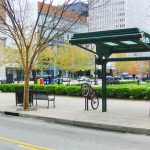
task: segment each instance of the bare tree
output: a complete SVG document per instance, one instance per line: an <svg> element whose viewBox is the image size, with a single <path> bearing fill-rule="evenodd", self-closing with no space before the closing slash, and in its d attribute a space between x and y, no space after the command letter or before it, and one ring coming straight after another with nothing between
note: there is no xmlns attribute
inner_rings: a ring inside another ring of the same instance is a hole
<svg viewBox="0 0 150 150"><path fill-rule="evenodd" d="M25 77L24 80L25 81L24 88L24 98L23 102L24 110L29 110L29 86L30 74L37 59L41 52L42 52L53 43L54 40L56 40L73 27L78 21L85 21L85 17L83 17L83 14L76 14L72 15L69 11L67 11L69 7L79 0L64 0L64 2L55 7L53 5L54 0L48 0L48 4L45 4L45 0L38 2L38 12L36 18L33 19L31 16L32 9L29 4L29 0L1 0L0 5L0 9L2 13L0 13L0 32L6 35L8 40L16 47L19 53L20 61L21 66L24 72ZM64 21L64 18L68 19L70 21ZM90 8L90 3L89 6Z"/></svg>

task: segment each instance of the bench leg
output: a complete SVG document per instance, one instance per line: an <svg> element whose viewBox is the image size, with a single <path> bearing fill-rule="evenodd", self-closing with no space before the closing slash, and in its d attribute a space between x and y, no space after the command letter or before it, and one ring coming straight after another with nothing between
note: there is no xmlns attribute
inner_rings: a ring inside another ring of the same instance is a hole
<svg viewBox="0 0 150 150"><path fill-rule="evenodd" d="M55 95L54 93L53 105L55 108Z"/></svg>
<svg viewBox="0 0 150 150"><path fill-rule="evenodd" d="M37 105L37 98L36 100L36 107Z"/></svg>
<svg viewBox="0 0 150 150"><path fill-rule="evenodd" d="M48 102L48 107L46 108L49 108L49 99Z"/></svg>
<svg viewBox="0 0 150 150"><path fill-rule="evenodd" d="M53 101L53 105L55 108L55 98Z"/></svg>

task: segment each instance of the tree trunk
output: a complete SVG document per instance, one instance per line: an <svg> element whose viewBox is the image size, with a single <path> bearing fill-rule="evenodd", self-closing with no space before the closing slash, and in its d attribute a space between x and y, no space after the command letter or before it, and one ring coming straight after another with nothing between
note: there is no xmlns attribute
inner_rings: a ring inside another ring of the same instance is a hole
<svg viewBox="0 0 150 150"><path fill-rule="evenodd" d="M30 73L26 72L25 71L25 75L24 82L25 80L24 87L24 93L23 106L25 111L27 111L29 108L29 83L30 77Z"/></svg>

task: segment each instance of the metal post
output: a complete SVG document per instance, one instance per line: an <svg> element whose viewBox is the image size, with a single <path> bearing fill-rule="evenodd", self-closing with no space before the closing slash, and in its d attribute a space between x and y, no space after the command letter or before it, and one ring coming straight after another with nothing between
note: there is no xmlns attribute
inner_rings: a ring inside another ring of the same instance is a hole
<svg viewBox="0 0 150 150"><path fill-rule="evenodd" d="M96 54L95 57L95 81L94 85L97 85L96 76L96 70L97 72L96 67Z"/></svg>
<svg viewBox="0 0 150 150"><path fill-rule="evenodd" d="M87 98L85 96L85 110L87 110L87 99L86 101Z"/></svg>
<svg viewBox="0 0 150 150"><path fill-rule="evenodd" d="M96 71L97 73L96 66L96 58L99 57L95 55L95 81L94 85L98 85L98 84L96 80L96 73L97 75Z"/></svg>
<svg viewBox="0 0 150 150"><path fill-rule="evenodd" d="M107 98L106 91L106 62L102 62L102 112L106 112L107 110L107 103L106 96Z"/></svg>
<svg viewBox="0 0 150 150"><path fill-rule="evenodd" d="M85 100L85 110L89 111L88 110L88 97L86 95Z"/></svg>
<svg viewBox="0 0 150 150"><path fill-rule="evenodd" d="M88 107L88 102L89 100L87 96L87 112L89 110Z"/></svg>

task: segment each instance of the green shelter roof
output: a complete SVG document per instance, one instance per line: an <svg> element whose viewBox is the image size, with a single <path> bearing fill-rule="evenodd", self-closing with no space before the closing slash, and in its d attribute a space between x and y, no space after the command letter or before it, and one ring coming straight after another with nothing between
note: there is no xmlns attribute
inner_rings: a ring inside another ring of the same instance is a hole
<svg viewBox="0 0 150 150"><path fill-rule="evenodd" d="M150 33L142 29L136 28L126 28L128 29L110 30L106 31L92 32L76 34L71 38L70 43L74 45L90 44L96 44L96 46L101 46L104 50L108 49L111 54L116 53L121 53L140 52L149 52L150 50Z"/></svg>

